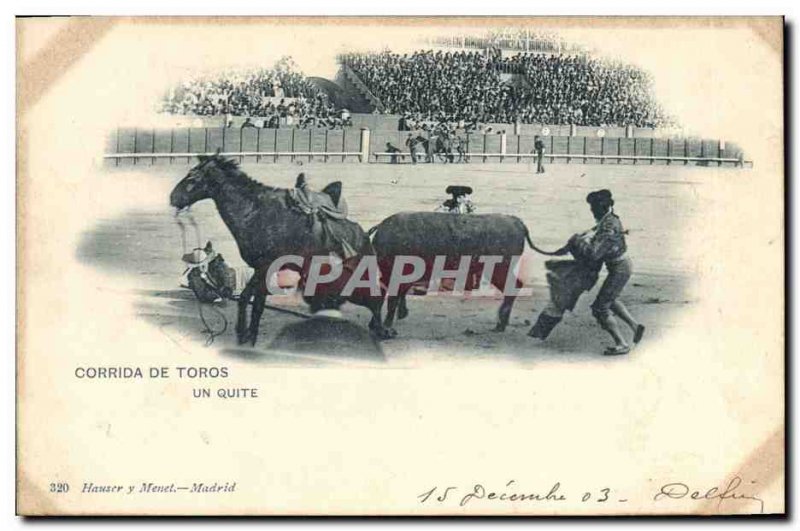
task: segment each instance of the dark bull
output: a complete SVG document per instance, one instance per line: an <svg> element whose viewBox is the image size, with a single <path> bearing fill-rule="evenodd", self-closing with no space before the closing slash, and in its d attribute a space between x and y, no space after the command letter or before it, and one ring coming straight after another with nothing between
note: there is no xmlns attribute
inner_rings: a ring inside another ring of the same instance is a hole
<svg viewBox="0 0 800 531"><path fill-rule="evenodd" d="M411 212L396 214L386 219L367 233L373 235L372 242L377 256L382 279L385 285L393 284L391 276L397 257L412 256L419 257L424 261L426 270L422 278L413 282L400 283L396 294L387 296L387 315L383 326L391 331L396 311L401 319L408 315L405 298L414 283L429 281L433 264L437 256L445 256L448 269L457 269L462 256L472 256L466 289L475 289L483 276L489 276L490 283L504 294L498 314L498 321L495 330L502 331L507 327L516 296L515 291L521 288L522 284L513 272L514 266L524 250L526 241L539 252L530 239L527 228L521 220L514 216L497 214L465 215L431 212ZM489 265L480 259L489 256L499 257L499 261L493 264L489 275ZM514 286L506 286L510 281Z"/></svg>

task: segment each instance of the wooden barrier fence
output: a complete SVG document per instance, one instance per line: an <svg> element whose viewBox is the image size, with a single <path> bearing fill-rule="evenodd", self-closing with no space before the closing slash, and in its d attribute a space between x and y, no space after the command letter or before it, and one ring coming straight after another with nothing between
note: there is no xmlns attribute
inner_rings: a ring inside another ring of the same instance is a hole
<svg viewBox="0 0 800 531"><path fill-rule="evenodd" d="M115 165L190 163L196 155L219 152L243 162L261 163L297 160L331 162L381 162L404 161L410 157L407 132L360 129L264 129L252 128L236 129L219 127L215 128L147 129L118 129L110 138L104 158ZM598 138L563 136L543 136L545 161L549 163L626 164L714 164L720 166L752 166L738 146L720 140L640 138ZM533 135L511 135L505 134L462 134L462 147L466 161L516 163L535 158ZM418 158L427 158L419 148Z"/></svg>

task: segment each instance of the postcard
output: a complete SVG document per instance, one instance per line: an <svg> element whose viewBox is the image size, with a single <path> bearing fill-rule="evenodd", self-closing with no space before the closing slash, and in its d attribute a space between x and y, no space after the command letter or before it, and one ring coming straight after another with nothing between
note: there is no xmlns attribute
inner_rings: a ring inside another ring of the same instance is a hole
<svg viewBox="0 0 800 531"><path fill-rule="evenodd" d="M17 512L22 515L764 515L785 513L785 274L783 18L445 17L47 17L19 18L17 28Z"/></svg>

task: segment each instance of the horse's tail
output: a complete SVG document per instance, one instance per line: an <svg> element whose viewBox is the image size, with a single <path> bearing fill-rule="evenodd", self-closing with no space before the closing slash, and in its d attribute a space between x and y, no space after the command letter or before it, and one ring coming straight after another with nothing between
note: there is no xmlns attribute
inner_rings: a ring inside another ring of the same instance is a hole
<svg viewBox="0 0 800 531"><path fill-rule="evenodd" d="M537 247L532 240L529 233L527 226L523 225L525 230L525 237L530 247L535 251L543 255L550 256L558 256L558 252L551 252L545 251Z"/></svg>
<svg viewBox="0 0 800 531"><path fill-rule="evenodd" d="M371 239L374 234L377 230L379 226L380 225L375 225L377 226L374 226L367 231L367 236Z"/></svg>

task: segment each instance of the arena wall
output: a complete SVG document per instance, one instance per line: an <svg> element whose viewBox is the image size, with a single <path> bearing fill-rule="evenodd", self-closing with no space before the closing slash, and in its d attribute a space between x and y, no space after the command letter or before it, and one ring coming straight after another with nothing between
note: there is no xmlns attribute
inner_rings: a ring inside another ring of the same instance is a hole
<svg viewBox="0 0 800 531"><path fill-rule="evenodd" d="M268 163L281 161L326 162L412 162L406 141L411 133L384 129L365 129L350 127L336 130L287 128L283 129L203 127L166 129L120 128L108 140L106 159L111 165L164 164L189 163L197 153L212 153L218 150L236 157L242 162ZM545 147L545 162L555 164L691 164L735 166L737 161L720 161L715 159L744 159L742 149L736 144L719 140L642 137L575 136L550 134L542 137ZM461 134L463 148L470 162L530 163L534 158L534 134ZM414 136L427 137L427 133L413 132ZM699 160L678 160L682 157L691 157ZM394 158L387 153L400 150Z"/></svg>

